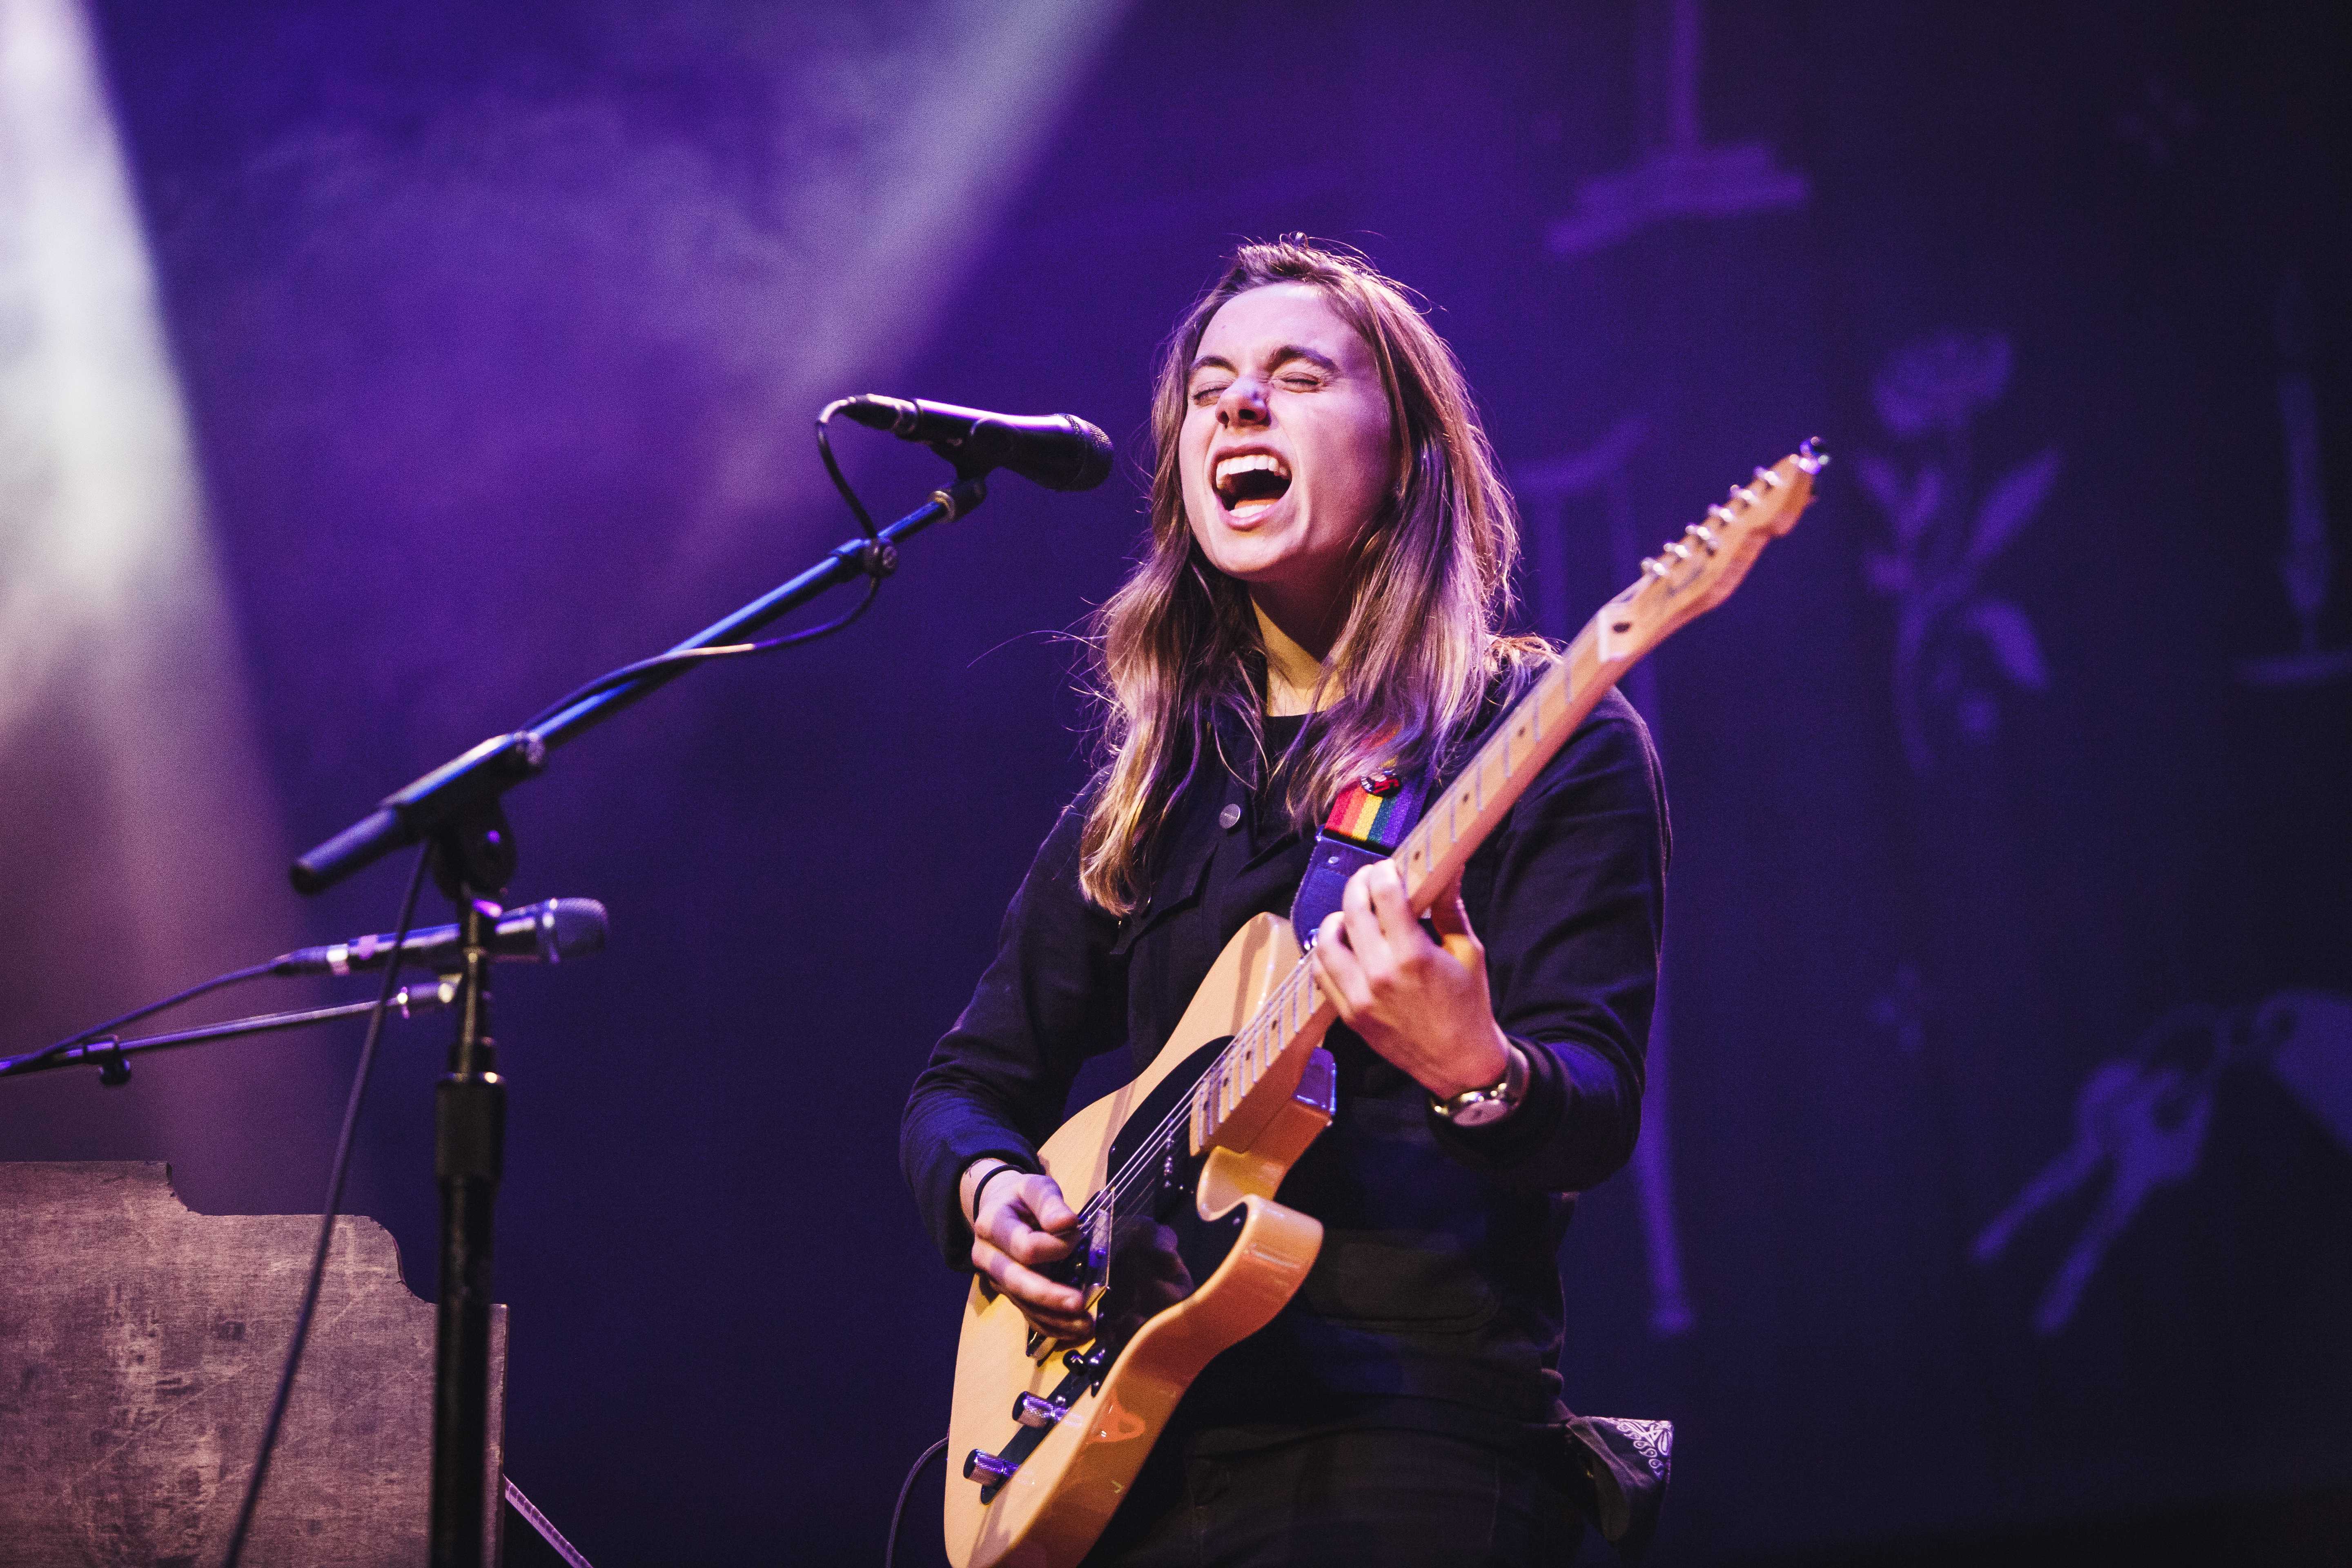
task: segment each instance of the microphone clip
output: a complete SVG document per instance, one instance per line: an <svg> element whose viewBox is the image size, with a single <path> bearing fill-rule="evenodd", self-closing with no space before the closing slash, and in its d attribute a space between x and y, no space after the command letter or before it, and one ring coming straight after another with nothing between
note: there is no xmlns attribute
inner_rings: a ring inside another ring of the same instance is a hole
<svg viewBox="0 0 2352 1568"><path fill-rule="evenodd" d="M98 1067L100 1085L110 1089L126 1087L131 1080L131 1072L119 1037L103 1037L85 1047L81 1053L85 1060L93 1061Z"/></svg>
<svg viewBox="0 0 2352 1568"><path fill-rule="evenodd" d="M431 866L436 884L446 898L461 904L482 896L502 894L517 868L517 853L512 830L496 795L465 806L431 836ZM497 906L491 904L491 918L496 919Z"/></svg>

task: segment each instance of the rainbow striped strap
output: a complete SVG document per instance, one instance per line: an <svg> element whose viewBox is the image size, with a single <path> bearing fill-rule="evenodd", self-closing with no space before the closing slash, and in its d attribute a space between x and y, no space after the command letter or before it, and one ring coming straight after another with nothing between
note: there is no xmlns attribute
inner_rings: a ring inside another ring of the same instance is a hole
<svg viewBox="0 0 2352 1568"><path fill-rule="evenodd" d="M1392 853L1418 818L1425 788L1423 781L1407 779L1386 768L1358 780L1341 792L1324 825L1323 833L1361 847Z"/></svg>
<svg viewBox="0 0 2352 1568"><path fill-rule="evenodd" d="M1342 791L1317 837L1307 871L1295 897L1291 913L1293 929L1308 941L1326 917L1341 909L1347 881L1356 871L1384 859L1398 847L1419 816L1426 787L1423 781L1403 779L1395 771L1384 769L1357 781Z"/></svg>

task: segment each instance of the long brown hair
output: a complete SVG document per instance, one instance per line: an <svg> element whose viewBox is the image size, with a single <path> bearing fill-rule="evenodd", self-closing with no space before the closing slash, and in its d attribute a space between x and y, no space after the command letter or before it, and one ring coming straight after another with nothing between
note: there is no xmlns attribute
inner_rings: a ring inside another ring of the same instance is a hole
<svg viewBox="0 0 2352 1568"><path fill-rule="evenodd" d="M1148 874L1151 837L1204 754L1224 759L1214 720L1222 709L1253 739L1248 777L1264 777L1264 657L1246 587L1208 563L1185 516L1179 452L1191 363L1215 311L1241 292L1283 281L1313 285L1360 335L1378 363L1395 436L1395 470L1387 502L1360 540L1349 573L1347 617L1327 659L1325 680L1338 694L1279 763L1284 810L1303 828L1354 778L1392 761L1408 770L1435 767L1475 718L1489 684L1498 674L1519 675L1550 654L1540 639L1498 635L1518 544L1516 515L1457 360L1399 286L1352 252L1296 236L1240 246L1165 342L1155 378L1150 551L1090 621L1094 691L1101 704L1101 771L1081 836L1081 888L1095 903L1121 915L1134 907Z"/></svg>

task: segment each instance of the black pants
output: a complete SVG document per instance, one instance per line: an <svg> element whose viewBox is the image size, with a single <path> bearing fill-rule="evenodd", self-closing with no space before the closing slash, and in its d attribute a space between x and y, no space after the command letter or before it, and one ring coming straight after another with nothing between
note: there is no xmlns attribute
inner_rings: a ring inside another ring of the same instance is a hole
<svg viewBox="0 0 2352 1568"><path fill-rule="evenodd" d="M1465 1437L1408 1430L1368 1429L1328 1433L1234 1452L1168 1434L1087 1563L1087 1568L1563 1568L1574 1556L1582 1531L1581 1516L1543 1466Z"/></svg>

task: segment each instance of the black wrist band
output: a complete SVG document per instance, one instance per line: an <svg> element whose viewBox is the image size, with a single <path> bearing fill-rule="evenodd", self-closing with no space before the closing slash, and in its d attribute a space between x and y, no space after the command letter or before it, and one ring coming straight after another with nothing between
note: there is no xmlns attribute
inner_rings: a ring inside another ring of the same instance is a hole
<svg viewBox="0 0 2352 1568"><path fill-rule="evenodd" d="M982 1196L988 1184L998 1176L1009 1172L1015 1172L1025 1175L1029 1173L1021 1167L1008 1163L1003 1163L982 1177L974 1188L971 1204L971 1219L976 1222Z"/></svg>

